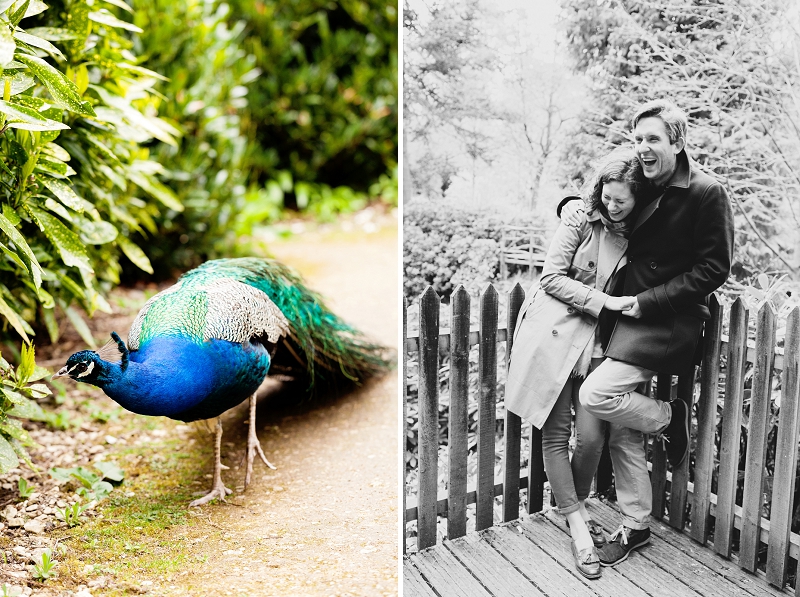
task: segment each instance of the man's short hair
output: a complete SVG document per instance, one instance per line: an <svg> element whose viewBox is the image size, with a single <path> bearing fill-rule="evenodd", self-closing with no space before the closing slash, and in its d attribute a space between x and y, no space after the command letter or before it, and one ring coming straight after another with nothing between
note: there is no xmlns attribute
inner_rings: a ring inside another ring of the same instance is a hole
<svg viewBox="0 0 800 597"><path fill-rule="evenodd" d="M686 114L672 102L662 99L658 99L646 103L639 107L632 119L631 129L635 129L636 126L641 119L649 117L659 117L664 122L670 143L674 144L680 139L686 140L688 121Z"/></svg>

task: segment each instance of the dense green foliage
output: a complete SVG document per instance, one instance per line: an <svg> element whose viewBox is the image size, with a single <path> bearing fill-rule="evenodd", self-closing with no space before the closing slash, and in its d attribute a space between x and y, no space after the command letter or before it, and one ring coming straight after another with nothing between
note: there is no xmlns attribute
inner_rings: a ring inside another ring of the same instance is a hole
<svg viewBox="0 0 800 597"><path fill-rule="evenodd" d="M22 425L21 419L30 419L41 420L47 418L35 400L43 398L51 393L48 387L42 383L36 383L49 375L49 371L35 365L34 348L23 345L20 362L15 370L4 358L0 357L0 376L2 380L0 387L0 475L18 466L20 458L30 463L26 448L33 445L33 441Z"/></svg>
<svg viewBox="0 0 800 597"><path fill-rule="evenodd" d="M146 234L145 249L161 278L172 275L174 269L185 271L207 260L231 252L236 240L235 218L244 210L247 179L246 157L248 141L241 129L241 112L248 106L246 85L259 75L252 58L242 48L244 23L229 25L230 11L227 6L216 1L196 0L173 2L166 0L143 0L137 2L134 22L143 30L135 38L135 47L145 66L165 77L154 85L164 99L158 106L159 112L183 133L174 145L160 144L152 148L152 157L165 168L165 184L171 188L185 207L183 211L169 210L157 221L158 234ZM273 202L271 216L276 217L277 208Z"/></svg>
<svg viewBox="0 0 800 597"><path fill-rule="evenodd" d="M263 188L273 187L272 193L287 207L305 209L324 215L346 207L352 200L363 201L359 193L390 194L389 200L396 202L395 188L397 156L397 2L376 0L285 0L233 0L234 16L247 22L246 51L254 55L261 74L250 86L249 108L244 118L248 134L255 142L247 159L252 182Z"/></svg>
<svg viewBox="0 0 800 597"><path fill-rule="evenodd" d="M93 340L71 305L76 302L90 314L96 309L110 309L102 294L119 281L119 254L123 251L137 267L151 272L151 265L141 249L127 238L134 232L146 229L156 233L155 219L165 207L178 211L183 208L172 192L156 178L163 168L150 158L144 145L154 139L173 144L178 131L157 116L152 90L153 74L139 67L123 32L137 28L113 15L103 4L90 7L86 0L71 1L68 6L48 6L37 1L0 2L0 64L4 89L0 109L4 133L0 143L0 198L3 260L0 264L0 309L6 322L24 338L45 326L53 342L57 339L56 306L66 313L91 345Z"/></svg>

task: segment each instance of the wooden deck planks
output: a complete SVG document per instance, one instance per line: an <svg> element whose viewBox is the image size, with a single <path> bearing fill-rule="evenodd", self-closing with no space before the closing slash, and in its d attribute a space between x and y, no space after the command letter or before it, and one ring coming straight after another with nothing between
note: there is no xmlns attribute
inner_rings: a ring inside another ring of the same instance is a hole
<svg viewBox="0 0 800 597"><path fill-rule="evenodd" d="M789 593L768 585L765 580L748 573L732 562L693 541L686 535L656 521L651 526L651 544L635 552L624 562L613 568L604 567L602 579L594 580L585 579L575 570L570 548L568 532L560 515L548 514L493 527L405 557L403 594L407 597L454 597L458 595L480 596L583 597L765 597L785 596ZM610 505L590 500L589 509L593 517L609 531L619 522L620 514Z"/></svg>
<svg viewBox="0 0 800 597"><path fill-rule="evenodd" d="M474 533L462 538L444 543L447 548L464 566L481 579L481 583L493 594L498 596L519 597L546 597L546 594L541 591L526 577L519 571L509 565L508 561L486 541L482 540L480 534ZM497 570L503 570L502 574L497 574Z"/></svg>
<svg viewBox="0 0 800 597"><path fill-rule="evenodd" d="M468 596L480 597L493 595L446 549L440 546L436 548L430 548L410 555L409 560L425 577L441 597L459 597Z"/></svg>
<svg viewBox="0 0 800 597"><path fill-rule="evenodd" d="M703 565L706 569L705 574L710 578L724 580L756 597L775 597L785 594L776 588L767 585L765 581L743 570L735 563L718 555L710 547L703 547L690 539L687 535L676 530L666 524L662 524L657 521L651 524L651 536L657 538L681 552L693 562ZM620 519L620 514L611 506L591 500L586 503L589 510L595 520L603 525L606 530L614 530ZM724 583L720 586L729 590L729 586ZM640 551L645 556L648 548ZM726 597L728 593L717 593ZM729 594L738 594L733 591Z"/></svg>
<svg viewBox="0 0 800 597"><path fill-rule="evenodd" d="M562 520L561 525L551 524L540 524L533 533L531 523L526 522L522 527L524 535L562 564L562 566L601 597L646 597L650 594L636 585L614 568L603 567L601 579L592 580L586 579L575 570L570 544L570 536Z"/></svg>
<svg viewBox="0 0 800 597"><path fill-rule="evenodd" d="M403 574L403 597L436 597L437 593L434 590L427 582L417 568L413 565L409 559L404 557Z"/></svg>
<svg viewBox="0 0 800 597"><path fill-rule="evenodd" d="M493 548L502 553L506 560L529 579L538 589L549 597L594 597L598 595L572 574L572 572L554 560L550 553L543 550L515 530L512 526L505 525L492 528L481 534L482 539L489 542Z"/></svg>

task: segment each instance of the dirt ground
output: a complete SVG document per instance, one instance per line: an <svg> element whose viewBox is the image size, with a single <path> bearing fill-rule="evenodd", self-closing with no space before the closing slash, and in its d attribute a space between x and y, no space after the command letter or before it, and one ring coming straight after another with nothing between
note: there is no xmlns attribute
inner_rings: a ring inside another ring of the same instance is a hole
<svg viewBox="0 0 800 597"><path fill-rule="evenodd" d="M137 594L175 596L220 595L239 597L284 596L393 596L398 594L398 377L396 369L335 401L301 409L272 408L268 401L260 403L256 428L266 454L277 470L255 463L254 480L245 492L242 487L247 411L244 404L223 416L223 462L231 467L222 478L235 491L226 504L214 503L198 508L170 512L173 522L162 525L154 513L142 526L132 526L112 510L87 513L88 523L70 530L53 518L53 511L72 500L44 474L32 477L24 467L0 478L0 506L17 508L0 522L0 588L5 581L35 597L89 597ZM328 307L376 341L396 351L398 335L398 239L396 215L363 212L332 227L293 226L293 236L266 236L268 249L277 258L299 270L311 287L326 296ZM120 462L127 478L116 492L118 503L155 503L135 480L156 477L172 465L162 446L171 446L193 462L182 466L183 492L205 490L210 486L210 437L201 426L178 425L166 419L122 416L109 422L84 421L77 431L53 431L40 426L31 430L40 447L31 452L39 466L77 466L103 459ZM39 583L31 580L29 564L43 547L60 548L61 568L55 579ZM107 409L115 405L83 384L70 386L66 404L91 402ZM97 327L125 332L137 309L122 307ZM38 483L37 494L22 502L16 492L16 478L23 476ZM51 370L77 347L67 344L49 354ZM106 554L96 546L110 545L116 532L125 540L124 550ZM152 551L159 555L137 573L137 554ZM10 528L12 514L27 526ZM154 538L128 539L152 531Z"/></svg>
<svg viewBox="0 0 800 597"><path fill-rule="evenodd" d="M272 419L268 413L259 417L259 433L267 456L279 468L275 471L264 471L244 495L240 508L209 508L212 522L228 530L231 542L207 548L208 560L202 569L185 576L187 583L210 594L260 596L386 596L398 594L397 550L398 497L397 493L398 401L397 370L340 400L299 416ZM327 296L330 308L385 345L397 348L398 314L397 232L386 229L369 235L342 232L325 236L311 235L269 245L275 256L299 270L313 287ZM269 555L241 564L241 555L264 551L267 546ZM289 532L276 542L275 530L289 528Z"/></svg>

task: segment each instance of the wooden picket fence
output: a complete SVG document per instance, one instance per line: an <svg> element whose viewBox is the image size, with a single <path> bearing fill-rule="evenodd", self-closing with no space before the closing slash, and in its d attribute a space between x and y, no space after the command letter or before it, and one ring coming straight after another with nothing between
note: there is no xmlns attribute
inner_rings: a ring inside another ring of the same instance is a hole
<svg viewBox="0 0 800 597"><path fill-rule="evenodd" d="M747 344L748 311L740 298L732 304L729 317L729 335L723 337L723 309L714 295L711 299L711 318L706 324L699 393L693 474L694 482L689 483L689 458L670 472L660 442L654 442L651 469L653 515L751 572L756 572L760 553L767 546L766 581L781 588L786 584L789 559L797 560L800 553L800 537L791 531L798 450L798 375L800 371L800 308L795 308L787 318L784 351L776 349L776 314L768 302L758 311L755 343ZM532 427L527 470L520 470L521 419L505 411L503 466L501 477L494 477L497 382L498 361L498 342L508 342L506 356L511 353L512 332L525 294L518 283L508 294L506 327L498 326L499 293L490 284L480 297L478 329L470 329L470 296L461 286L452 295L450 333L439 333L439 297L429 286L419 299L419 334L406 337L404 367L410 353L418 353L419 371L418 488L416 498L404 498L405 523L417 520L417 549L433 546L437 540L437 517L446 518L449 540L466 535L467 505L476 504L475 531L492 527L494 498L502 495L502 522L519 518L520 490L527 489L526 512L542 511L544 475L540 431ZM438 491L438 399L440 354L450 354L450 393L447 491ZM468 381L469 349L479 344L477 479L467 479ZM766 450L769 429L772 375L782 373L780 414L769 520L763 517ZM753 363L742 504L736 505L736 487L741 474L739 466L746 363ZM694 400L695 375L693 370L677 377L676 396L691 405ZM727 356L719 449L716 443L721 358ZM657 399L668 400L673 389L672 375L657 375ZM732 554L734 530L739 532L739 554ZM712 475L717 470L717 492L712 494ZM667 489L670 507L666 513ZM709 540L713 520L713 542ZM404 312L404 333L408 320Z"/></svg>

